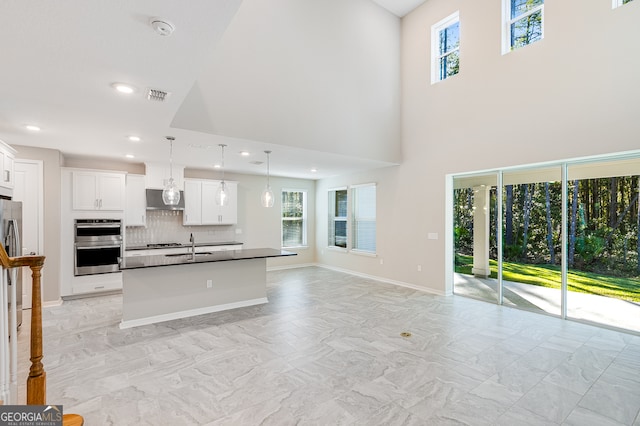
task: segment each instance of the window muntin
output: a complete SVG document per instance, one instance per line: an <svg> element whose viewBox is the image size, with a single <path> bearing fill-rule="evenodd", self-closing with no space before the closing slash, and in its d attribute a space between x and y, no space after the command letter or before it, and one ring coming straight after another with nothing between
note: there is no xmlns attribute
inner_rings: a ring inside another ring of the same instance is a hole
<svg viewBox="0 0 640 426"><path fill-rule="evenodd" d="M460 46L460 31L459 12L455 13L432 26L432 84L443 80L459 73L460 56L459 52Z"/></svg>
<svg viewBox="0 0 640 426"><path fill-rule="evenodd" d="M347 219L348 193L346 188L329 190L329 226L328 245L331 247L347 248Z"/></svg>
<svg viewBox="0 0 640 426"><path fill-rule="evenodd" d="M307 245L307 195L306 191L294 190L282 190L282 218L281 222L282 230L282 247L288 248L291 247L303 247Z"/></svg>
<svg viewBox="0 0 640 426"><path fill-rule="evenodd" d="M352 249L372 253L376 253L376 188L375 184L366 184L368 185L357 186L352 188L353 209L352 218Z"/></svg>
<svg viewBox="0 0 640 426"><path fill-rule="evenodd" d="M543 20L544 0L504 0L505 15L503 53L528 45L543 38Z"/></svg>

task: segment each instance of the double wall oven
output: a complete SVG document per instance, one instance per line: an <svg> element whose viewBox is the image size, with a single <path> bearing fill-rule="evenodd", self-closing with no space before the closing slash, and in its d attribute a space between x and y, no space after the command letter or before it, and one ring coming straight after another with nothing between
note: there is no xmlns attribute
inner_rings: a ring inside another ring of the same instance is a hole
<svg viewBox="0 0 640 426"><path fill-rule="evenodd" d="M74 276L119 272L119 262L122 255L123 226L121 219L76 219L74 226L75 239Z"/></svg>

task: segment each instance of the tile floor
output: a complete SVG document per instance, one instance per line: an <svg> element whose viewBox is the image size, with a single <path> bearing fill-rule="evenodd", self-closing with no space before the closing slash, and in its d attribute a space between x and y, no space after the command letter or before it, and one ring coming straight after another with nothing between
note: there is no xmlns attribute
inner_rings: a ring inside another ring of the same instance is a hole
<svg viewBox="0 0 640 426"><path fill-rule="evenodd" d="M311 267L267 273L269 304L124 330L119 330L121 296L105 296L71 301L44 311L45 368L47 372L48 401L85 417L87 425L508 425L640 425L640 337L455 296L441 297L320 268ZM21 336L21 377L26 377L28 332L23 329ZM412 337L399 335L408 330Z"/></svg>

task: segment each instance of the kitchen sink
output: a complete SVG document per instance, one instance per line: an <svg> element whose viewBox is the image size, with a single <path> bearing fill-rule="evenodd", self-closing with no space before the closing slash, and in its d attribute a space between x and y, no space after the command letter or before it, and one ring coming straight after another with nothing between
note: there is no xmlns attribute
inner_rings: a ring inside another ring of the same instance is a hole
<svg viewBox="0 0 640 426"><path fill-rule="evenodd" d="M173 253L169 254L165 254L165 256L170 257L188 256L192 256L194 254L190 253ZM214 254L211 252L199 252L195 253L195 256L209 255Z"/></svg>

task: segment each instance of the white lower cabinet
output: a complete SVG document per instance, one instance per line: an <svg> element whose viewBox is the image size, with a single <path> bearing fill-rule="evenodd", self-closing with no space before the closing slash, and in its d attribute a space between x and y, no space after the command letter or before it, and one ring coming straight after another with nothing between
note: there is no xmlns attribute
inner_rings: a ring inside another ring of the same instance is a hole
<svg viewBox="0 0 640 426"><path fill-rule="evenodd" d="M114 279L103 282L96 282L96 280L92 280L91 282L77 283L73 285L73 294L85 294L102 292L119 290L122 289L122 280L120 272L118 279Z"/></svg>
<svg viewBox="0 0 640 426"><path fill-rule="evenodd" d="M222 181L211 180L191 179L185 179L185 188L184 192L185 202L185 208L183 216L183 225L232 225L237 223L237 182L225 181L228 193L229 203L224 206L217 205L215 201L215 195Z"/></svg>
<svg viewBox="0 0 640 426"><path fill-rule="evenodd" d="M117 291L122 289L122 272L116 272L114 273L99 274L80 276L71 276L70 279L63 281L60 291L62 298L104 293L103 292Z"/></svg>

